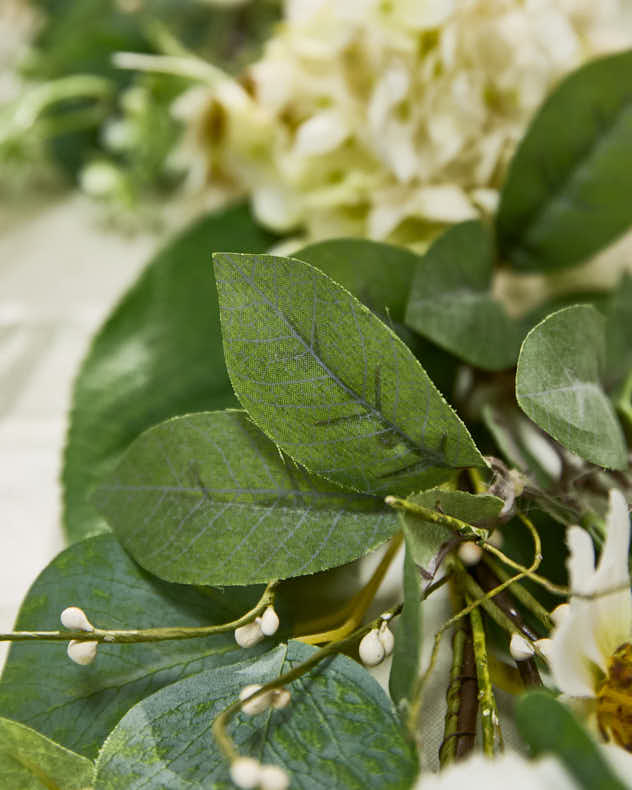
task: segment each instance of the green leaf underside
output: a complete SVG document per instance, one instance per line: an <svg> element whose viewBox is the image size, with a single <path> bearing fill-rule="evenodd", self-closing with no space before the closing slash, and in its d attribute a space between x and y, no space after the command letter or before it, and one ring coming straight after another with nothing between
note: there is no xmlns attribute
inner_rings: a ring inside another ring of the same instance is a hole
<svg viewBox="0 0 632 790"><path fill-rule="evenodd" d="M228 728L241 753L284 767L292 777L292 790L320 790L324 787L365 790L367 786L396 790L410 787L417 769L412 746L405 740L386 695L372 677L350 659L339 655L288 686L293 696L289 707L252 717L238 714ZM220 753L209 730L212 721L220 711L235 700L244 685L267 682L311 656L314 648L292 641L256 661L210 671L179 682L142 701L125 716L108 739L98 759L96 790L183 790L193 788L220 790L234 787L228 776L228 762Z"/></svg>
<svg viewBox="0 0 632 790"><path fill-rule="evenodd" d="M380 316L390 315L394 322L403 322L408 297L415 269L420 259L418 255L405 248L362 239L333 239L309 245L295 253L292 257L308 263L319 269L334 281L348 290L360 301Z"/></svg>
<svg viewBox="0 0 632 790"><path fill-rule="evenodd" d="M89 760L60 746L34 730L21 724L0 717L0 786L6 790L87 790L91 786L94 778L94 764Z"/></svg>
<svg viewBox="0 0 632 790"><path fill-rule="evenodd" d="M561 760L569 774L577 781L578 786L590 790L624 790L628 785L617 778L598 746L573 716L571 712L548 692L542 691L534 691L523 696L516 705L516 718L519 731L535 755L554 754Z"/></svg>
<svg viewBox="0 0 632 790"><path fill-rule="evenodd" d="M77 540L108 528L87 497L94 483L111 470L128 444L148 427L178 414L237 405L224 365L216 290L209 274L209 256L212 249L264 251L275 238L257 227L245 206L234 206L206 216L186 229L157 254L96 335L77 377L64 460L64 523L68 539Z"/></svg>
<svg viewBox="0 0 632 790"><path fill-rule="evenodd" d="M590 62L565 79L544 104L530 125L512 161L501 196L497 219L497 229L501 250L515 268L525 271L549 271L577 264L601 249L632 224L632 214L629 197L632 190L632 98L632 50Z"/></svg>
<svg viewBox="0 0 632 790"><path fill-rule="evenodd" d="M405 344L350 293L310 265L297 260L266 256L221 253L214 256L227 367L236 393L249 414L283 451L312 471L341 484L370 494L406 493L447 478L454 468L485 464L463 424L447 404Z"/></svg>
<svg viewBox="0 0 632 790"><path fill-rule="evenodd" d="M399 527L397 515L386 507L381 498L341 489L337 485L309 474L279 453L278 449L248 418L244 412L228 411L196 414L170 420L147 431L132 444L112 476L95 492L99 507L123 543L140 564L162 578L179 582L213 584L245 584L312 573L355 560L388 539Z"/></svg>
<svg viewBox="0 0 632 790"><path fill-rule="evenodd" d="M407 500L428 508L438 509L445 514L459 519L475 527L484 527L491 526L503 507L503 501L497 497L487 494L476 495L461 491L452 491L435 488L409 496ZM407 546L413 560L428 581L434 578L439 563L443 555L443 549L455 540L456 536L455 532L446 526L426 521L408 512L400 511L400 517L406 538Z"/></svg>
<svg viewBox="0 0 632 790"><path fill-rule="evenodd" d="M624 437L611 403L601 387L600 380L605 361L605 319L591 306L579 305L563 309L550 315L528 334L521 349L516 376L516 395L520 407L537 425L570 450L592 462L608 468L623 469L627 467L627 453Z"/></svg>
<svg viewBox="0 0 632 790"><path fill-rule="evenodd" d="M408 326L472 365L490 370L501 370L515 365L524 331L522 323L509 317L500 303L493 298L490 290L494 264L494 247L490 231L480 221L468 221L453 227L437 239L417 265L404 320Z"/></svg>
<svg viewBox="0 0 632 790"><path fill-rule="evenodd" d="M394 626L395 643L389 681L389 692L402 718L406 716L409 702L412 698L419 672L422 634L421 621L421 589L420 576L407 539L404 563L403 578L404 603L402 612Z"/></svg>
<svg viewBox="0 0 632 790"><path fill-rule="evenodd" d="M246 653L236 646L232 632L199 639L120 645L100 643L95 661L90 666L77 666L66 657L66 642L13 643L0 682L0 714L28 725L70 749L93 758L109 732L128 709L145 696L172 682L210 667L241 661ZM191 588L169 584L150 577L132 561L112 535L100 535L75 544L60 554L38 577L23 603L15 630L53 630L58 629L60 612L69 605L81 606L95 626L106 628L144 628L160 626L197 626L225 622L241 615L256 602L261 590L242 589L197 591ZM270 639L253 650L260 651L271 647Z"/></svg>

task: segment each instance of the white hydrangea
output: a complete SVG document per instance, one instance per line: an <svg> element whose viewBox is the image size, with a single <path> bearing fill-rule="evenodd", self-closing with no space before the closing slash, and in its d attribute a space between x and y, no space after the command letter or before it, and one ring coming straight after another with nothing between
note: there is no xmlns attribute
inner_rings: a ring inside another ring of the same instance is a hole
<svg viewBox="0 0 632 790"><path fill-rule="evenodd" d="M282 232L303 227L310 239L353 234L408 243L424 241L442 226L493 210L506 164L535 109L560 78L592 56L628 45L632 35L619 0L398 0L286 0L284 20L260 57L238 83L227 78L183 97L175 111L189 121L189 130L176 159L188 169L191 185L229 183L249 192L259 221Z"/></svg>

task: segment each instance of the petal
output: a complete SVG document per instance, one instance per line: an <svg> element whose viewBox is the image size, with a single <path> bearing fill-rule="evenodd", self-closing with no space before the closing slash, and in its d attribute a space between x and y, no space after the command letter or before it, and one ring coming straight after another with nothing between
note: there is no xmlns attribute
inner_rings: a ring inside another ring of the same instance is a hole
<svg viewBox="0 0 632 790"><path fill-rule="evenodd" d="M592 540L586 531L577 526L572 526L567 531L567 543L570 555L567 561L571 590L582 594L592 592L592 578L594 574L594 550Z"/></svg>
<svg viewBox="0 0 632 790"><path fill-rule="evenodd" d="M585 602L576 601L580 606L572 606L567 615L559 626L553 631L549 648L549 663L555 684L563 692L571 696L584 697L593 697L595 693L595 670L594 665L586 654L586 630L590 636L590 628L587 628L585 613L586 609Z"/></svg>

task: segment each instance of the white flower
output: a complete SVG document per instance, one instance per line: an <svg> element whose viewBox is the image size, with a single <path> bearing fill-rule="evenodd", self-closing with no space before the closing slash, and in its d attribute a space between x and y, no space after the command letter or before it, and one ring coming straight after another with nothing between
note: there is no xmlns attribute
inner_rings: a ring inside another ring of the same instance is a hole
<svg viewBox="0 0 632 790"><path fill-rule="evenodd" d="M555 629L548 651L552 674L557 687L567 695L590 701L601 733L607 740L611 739L632 752L632 598L628 565L629 560L630 522L627 504L621 492L612 489L606 523L606 539L596 568L592 540L584 530L578 527L569 527L567 538L570 554L568 565L571 590L577 594L570 598L570 606Z"/></svg>
<svg viewBox="0 0 632 790"><path fill-rule="evenodd" d="M536 108L561 77L594 55L629 45L632 36L619 1L558 0L400 0L388 4L375 0L286 0L284 21L268 41L262 57L250 67L241 81L215 80L201 99L200 88L177 101L181 118L188 119L188 129L177 158L189 175L188 184L229 184L248 192L259 220L281 232L303 227L309 239L354 234L407 243L429 241L439 225L473 217L493 208L508 160Z"/></svg>

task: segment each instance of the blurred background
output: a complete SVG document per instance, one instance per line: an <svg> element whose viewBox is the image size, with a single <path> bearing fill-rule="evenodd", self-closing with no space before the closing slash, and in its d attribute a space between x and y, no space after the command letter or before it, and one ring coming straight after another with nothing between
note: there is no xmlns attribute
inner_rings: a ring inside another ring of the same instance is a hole
<svg viewBox="0 0 632 790"><path fill-rule="evenodd" d="M62 547L59 474L74 375L93 334L154 251L175 231L204 212L245 194L259 222L286 240L279 249L290 250L306 240L354 234L423 248L446 224L493 213L507 162L535 109L560 78L593 56L632 44L632 0L529 0L377 1L279 0L0 0L0 561L0 630L10 630L22 597L35 576ZM535 277L502 284L499 292L524 303L562 285ZM610 270L606 284L600 263L572 272L579 285L612 284L618 273ZM0 643L0 665L7 649Z"/></svg>

